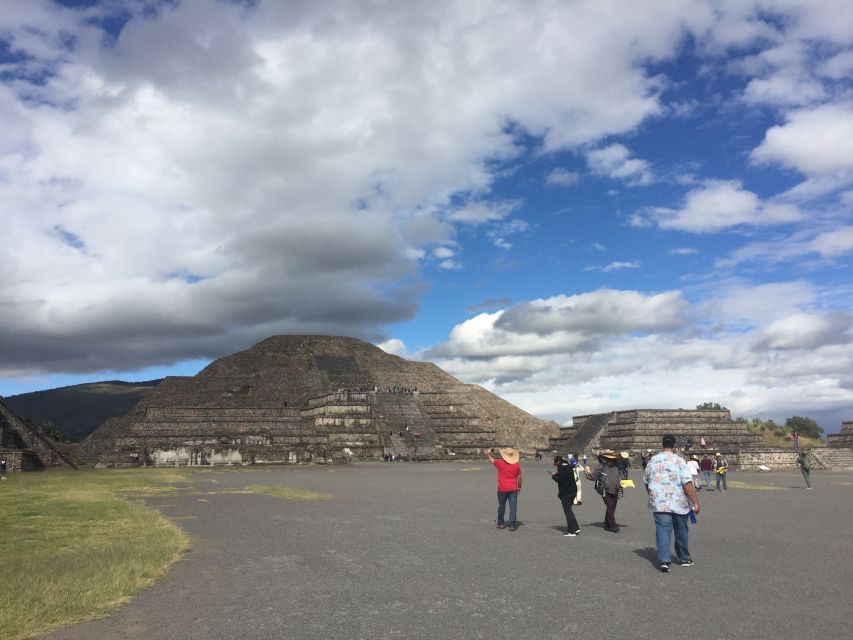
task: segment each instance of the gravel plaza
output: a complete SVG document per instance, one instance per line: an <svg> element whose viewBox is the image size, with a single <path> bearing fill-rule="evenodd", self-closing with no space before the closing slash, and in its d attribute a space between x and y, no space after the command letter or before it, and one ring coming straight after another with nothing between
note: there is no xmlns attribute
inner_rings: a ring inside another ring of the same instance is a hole
<svg viewBox="0 0 853 640"><path fill-rule="evenodd" d="M628 489L616 512L620 534L602 530L604 506L588 481L583 482L583 504L574 508L583 533L575 538L563 538L565 524L548 460L523 460L524 482L519 501L519 530L496 530L496 474L487 461L431 464L399 463L359 463L351 465L190 469L190 486L176 494L145 499L193 536L193 548L162 580L107 618L60 629L49 638L242 639L471 638L553 639L572 637L654 638L687 635L710 640L740 638L842 638L850 636L850 589L853 584L853 473L812 472L812 491L806 491L799 472L730 473L728 492L699 491L701 511L689 534L694 567L657 571L653 518L647 507L639 469L630 470L638 488ZM228 492L252 485L289 487L330 494L332 500L285 500L267 495Z"/></svg>

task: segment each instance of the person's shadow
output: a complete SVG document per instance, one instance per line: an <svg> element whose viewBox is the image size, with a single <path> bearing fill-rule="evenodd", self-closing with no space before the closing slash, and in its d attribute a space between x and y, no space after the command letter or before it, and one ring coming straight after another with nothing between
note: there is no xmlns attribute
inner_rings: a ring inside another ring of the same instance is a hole
<svg viewBox="0 0 853 640"><path fill-rule="evenodd" d="M640 557L645 559L649 561L653 566L657 567L659 562L656 548L647 547L646 548L634 549L633 552Z"/></svg>

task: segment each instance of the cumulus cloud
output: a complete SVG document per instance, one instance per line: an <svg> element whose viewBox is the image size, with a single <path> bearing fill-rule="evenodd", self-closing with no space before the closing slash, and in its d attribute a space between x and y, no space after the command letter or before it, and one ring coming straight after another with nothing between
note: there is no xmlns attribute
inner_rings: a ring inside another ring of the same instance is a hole
<svg viewBox="0 0 853 640"><path fill-rule="evenodd" d="M679 209L656 207L639 212L632 217L631 222L634 226L644 226L653 224L665 229L681 230L693 233L712 233L739 226L762 226L782 224L798 221L804 217L801 211L793 205L761 200L754 192L744 189L740 180L706 180L702 186L691 190L687 193L683 206Z"/></svg>
<svg viewBox="0 0 853 640"><path fill-rule="evenodd" d="M568 169L558 167L551 171L546 178L546 185L551 187L558 186L560 187L571 186L579 182L580 176L578 172L567 170Z"/></svg>
<svg viewBox="0 0 853 640"><path fill-rule="evenodd" d="M651 169L647 161L632 157L628 148L621 144L613 144L603 148L589 150L586 154L587 162L591 171L597 175L625 181L632 186L649 185L653 179Z"/></svg>
<svg viewBox="0 0 853 640"><path fill-rule="evenodd" d="M559 353L588 352L609 336L677 329L685 323L686 304L678 291L649 295L637 292L604 289L593 292L571 296L561 296L521 303L502 311L480 314L456 326L445 343L433 347L426 352L426 357L454 358L477 358L501 356L536 356Z"/></svg>
<svg viewBox="0 0 853 640"><path fill-rule="evenodd" d="M508 235L522 230L523 220L501 227L518 205L487 197L502 164L522 152L521 137L534 136L545 152L576 149L631 130L660 110L660 84L642 65L672 56L687 26L704 29L714 18L684 2L653 19L649 7L611 6L591 1L572 7L471 2L383 4L234 3L193 0L177 3L91 3L82 9L36 0L4 8L0 28L13 55L0 82L0 117L7 128L0 145L0 215L6 241L0 249L0 300L3 304L0 353L5 371L124 369L222 355L276 332L342 333L380 340L387 325L413 317L423 288L418 269L434 247L454 240L459 225L485 225L497 247L509 247ZM518 56L533 41L548 55ZM439 267L458 268L453 258L444 258Z"/></svg>
<svg viewBox="0 0 853 640"><path fill-rule="evenodd" d="M567 423L572 415L632 408L690 408L707 400L723 402L737 415L808 414L812 411L831 411L850 404L853 392L848 386L853 318L849 312L816 309L817 294L808 283L796 281L755 285L745 282L728 284L717 296L691 304L677 291L650 296L630 291L605 290L520 303L499 313L479 315L455 327L447 341L428 352L442 366L464 379L481 383L537 415Z"/></svg>
<svg viewBox="0 0 853 640"><path fill-rule="evenodd" d="M844 187L853 181L853 102L848 101L825 104L812 108L799 109L789 113L785 123L768 129L761 144L752 151L751 158L757 164L777 164L794 169L806 176L807 180L790 191L792 196L812 197Z"/></svg>

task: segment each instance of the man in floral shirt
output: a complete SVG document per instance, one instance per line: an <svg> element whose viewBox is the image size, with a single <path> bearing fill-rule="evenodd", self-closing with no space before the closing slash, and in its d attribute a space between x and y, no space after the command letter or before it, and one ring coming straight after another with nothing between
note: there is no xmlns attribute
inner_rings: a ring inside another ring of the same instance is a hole
<svg viewBox="0 0 853 640"><path fill-rule="evenodd" d="M670 547L674 530L676 555L681 566L688 567L694 565L688 549L688 516L691 510L695 513L699 512L698 498L687 463L674 450L676 442L675 435L663 435L662 451L651 458L644 473L644 480L649 497L649 506L653 511L656 528L656 542L660 571L669 573L671 562Z"/></svg>

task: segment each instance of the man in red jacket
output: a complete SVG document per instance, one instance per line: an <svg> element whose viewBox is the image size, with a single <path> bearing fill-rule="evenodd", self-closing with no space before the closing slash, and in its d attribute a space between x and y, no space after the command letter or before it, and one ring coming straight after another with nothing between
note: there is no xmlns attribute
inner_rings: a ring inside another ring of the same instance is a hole
<svg viewBox="0 0 853 640"><path fill-rule="evenodd" d="M519 462L520 452L516 449L508 447L497 450L501 458L497 459L493 456L495 449L488 449L487 454L488 460L497 468L498 488L497 492L498 500L497 528L501 529L505 527L504 517L506 502L509 501L510 509L508 526L511 532L518 529L517 514L517 498L522 486L521 468Z"/></svg>

